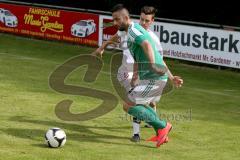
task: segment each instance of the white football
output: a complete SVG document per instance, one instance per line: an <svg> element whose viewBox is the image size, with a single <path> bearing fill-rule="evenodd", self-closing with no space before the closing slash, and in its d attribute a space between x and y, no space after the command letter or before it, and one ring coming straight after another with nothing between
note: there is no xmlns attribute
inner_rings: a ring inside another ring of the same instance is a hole
<svg viewBox="0 0 240 160"><path fill-rule="evenodd" d="M64 146L66 142L66 135L64 131L62 129L58 128L52 128L48 130L45 135L45 139L48 146L52 148L56 148Z"/></svg>

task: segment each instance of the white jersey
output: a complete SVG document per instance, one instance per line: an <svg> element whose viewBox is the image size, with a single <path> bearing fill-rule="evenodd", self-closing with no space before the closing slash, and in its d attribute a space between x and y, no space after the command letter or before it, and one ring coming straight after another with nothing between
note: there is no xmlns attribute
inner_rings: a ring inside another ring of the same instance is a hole
<svg viewBox="0 0 240 160"><path fill-rule="evenodd" d="M160 41L156 34L152 31L151 30L147 30L150 35L150 36L153 40L159 53L163 56L163 49L161 45Z"/></svg>
<svg viewBox="0 0 240 160"><path fill-rule="evenodd" d="M120 38L120 50L121 48L123 52L122 63L118 70L117 78L120 83L125 89L127 91L129 91L131 88L130 82L132 78L133 74L133 68L134 60L127 46L127 35L125 31L118 31L117 34Z"/></svg>
<svg viewBox="0 0 240 160"><path fill-rule="evenodd" d="M130 71L132 71L134 62L134 60L127 46L127 35L125 31L118 31L117 34L120 38L120 47L123 51L122 66L126 67L130 69Z"/></svg>

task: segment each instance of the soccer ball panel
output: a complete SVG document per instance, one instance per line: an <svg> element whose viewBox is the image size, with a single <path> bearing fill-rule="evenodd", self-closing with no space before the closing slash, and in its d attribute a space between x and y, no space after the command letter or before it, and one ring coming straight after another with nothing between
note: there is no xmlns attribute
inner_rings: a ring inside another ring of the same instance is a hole
<svg viewBox="0 0 240 160"><path fill-rule="evenodd" d="M48 130L45 135L46 142L49 147L55 148L64 146L66 142L66 135L64 131L62 129L58 128L52 128Z"/></svg>
<svg viewBox="0 0 240 160"><path fill-rule="evenodd" d="M59 130L55 131L55 136L53 136L59 139L62 139L66 137L65 132L62 130Z"/></svg>

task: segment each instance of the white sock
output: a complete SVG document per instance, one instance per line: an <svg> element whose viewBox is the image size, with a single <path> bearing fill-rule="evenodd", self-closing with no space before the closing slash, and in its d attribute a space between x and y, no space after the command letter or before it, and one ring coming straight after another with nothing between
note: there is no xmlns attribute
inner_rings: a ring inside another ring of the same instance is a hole
<svg viewBox="0 0 240 160"><path fill-rule="evenodd" d="M133 127L133 135L136 134L140 134L140 124L135 122L132 123Z"/></svg>
<svg viewBox="0 0 240 160"><path fill-rule="evenodd" d="M156 113L157 111L157 107L155 107L153 108Z"/></svg>

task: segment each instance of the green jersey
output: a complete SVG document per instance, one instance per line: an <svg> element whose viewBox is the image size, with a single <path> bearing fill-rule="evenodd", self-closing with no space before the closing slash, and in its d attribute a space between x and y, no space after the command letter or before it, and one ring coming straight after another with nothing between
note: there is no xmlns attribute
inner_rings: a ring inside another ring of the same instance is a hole
<svg viewBox="0 0 240 160"><path fill-rule="evenodd" d="M165 74L162 76L161 76L153 71L150 67L150 63L148 58L144 52L142 46L141 48L141 43L146 40L150 43L153 49L154 55L155 63L158 67L162 67L164 66L163 57L158 51L154 42L147 31L141 26L139 24L135 23L132 22L128 29L127 38L128 36L128 47L136 63L138 63L138 72L140 80L151 80L149 79L156 80L167 80L168 78L167 74Z"/></svg>

